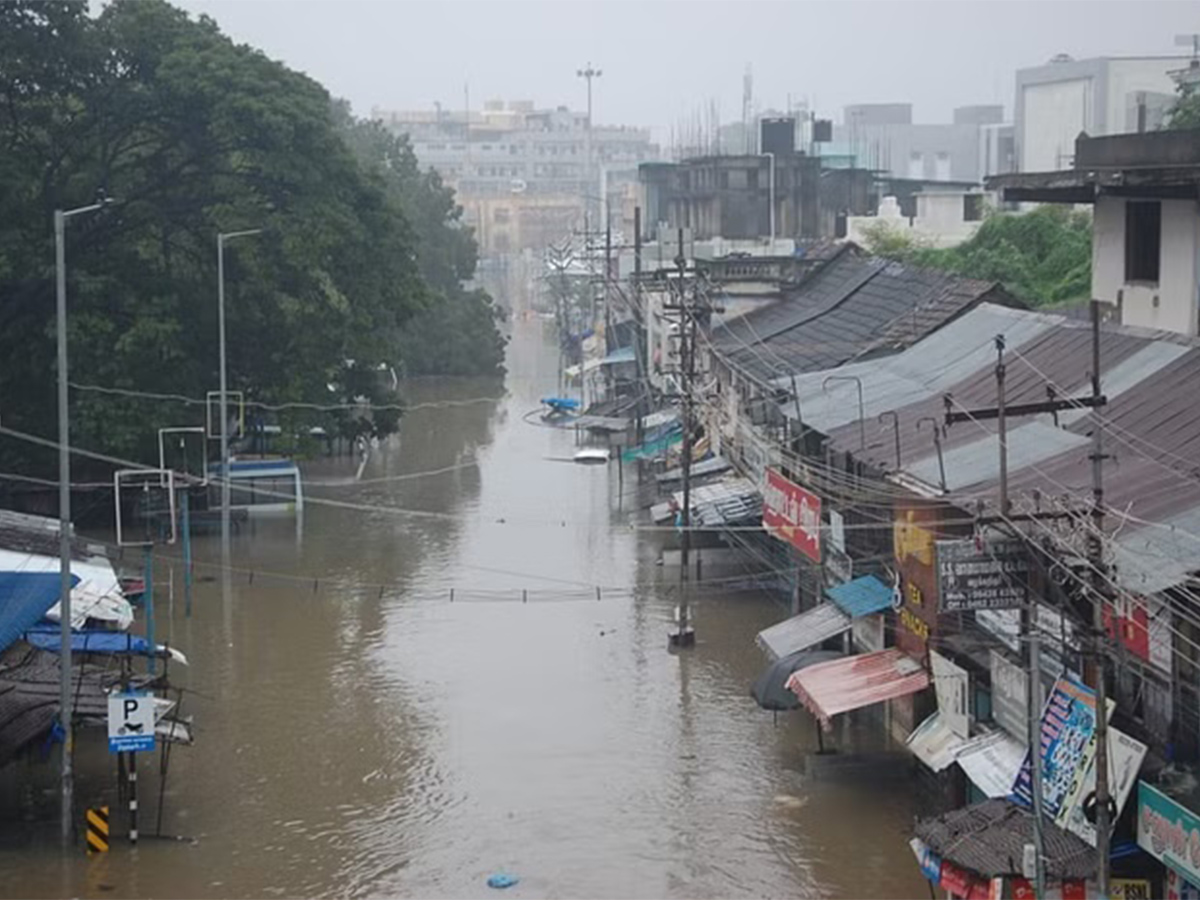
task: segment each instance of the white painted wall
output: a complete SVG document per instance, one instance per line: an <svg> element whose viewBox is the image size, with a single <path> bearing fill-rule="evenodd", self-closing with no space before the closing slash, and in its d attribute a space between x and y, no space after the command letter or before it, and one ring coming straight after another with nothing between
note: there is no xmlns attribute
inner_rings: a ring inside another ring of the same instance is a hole
<svg viewBox="0 0 1200 900"><path fill-rule="evenodd" d="M848 239L861 245L867 241L867 234L880 224L905 235L926 246L941 248L955 246L970 238L978 229L983 221L965 221L963 217L964 207L963 192L924 192L916 195L917 216L910 220L902 215L895 197L883 197L877 216L857 216L848 218Z"/></svg>
<svg viewBox="0 0 1200 900"><path fill-rule="evenodd" d="M1103 197L1097 199L1094 216L1092 293L1094 298L1116 304L1121 291L1122 321L1126 324L1192 335L1200 334L1200 205L1190 200L1163 200L1162 250L1159 285L1129 284L1125 283L1125 198Z"/></svg>
<svg viewBox="0 0 1200 900"><path fill-rule="evenodd" d="M1094 86L1090 77L1042 84L1026 85L1018 101L1024 104L1024 126L1019 168L1024 172L1048 172L1069 168L1074 154L1074 142L1081 131L1092 133Z"/></svg>
<svg viewBox="0 0 1200 900"><path fill-rule="evenodd" d="M1131 95L1144 91L1160 94L1173 95L1175 91L1175 84L1169 72L1187 67L1190 58L1184 57L1112 59L1108 62L1107 106L1106 113L1107 133L1112 134L1136 131L1136 119L1130 121L1131 109L1135 107L1136 101Z"/></svg>

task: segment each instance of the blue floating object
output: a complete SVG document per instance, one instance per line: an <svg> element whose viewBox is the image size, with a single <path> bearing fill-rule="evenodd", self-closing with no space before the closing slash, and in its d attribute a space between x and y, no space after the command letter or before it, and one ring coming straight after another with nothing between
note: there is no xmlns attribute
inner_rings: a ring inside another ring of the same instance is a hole
<svg viewBox="0 0 1200 900"><path fill-rule="evenodd" d="M487 881L488 886L495 889L503 889L511 887L517 884L519 880L517 877L506 873L497 873L489 877Z"/></svg>

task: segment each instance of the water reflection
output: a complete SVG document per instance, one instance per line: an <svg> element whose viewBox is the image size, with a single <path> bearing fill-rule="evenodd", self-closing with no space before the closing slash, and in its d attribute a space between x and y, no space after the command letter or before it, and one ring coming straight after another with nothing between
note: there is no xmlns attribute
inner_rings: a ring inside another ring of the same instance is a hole
<svg viewBox="0 0 1200 900"><path fill-rule="evenodd" d="M194 618L184 619L180 603L162 626L191 656L185 712L196 714L198 746L174 752L164 799L164 830L198 839L194 844L147 841L133 855L118 839L102 874L81 856L62 866L52 841L22 841L9 826L0 856L0 892L9 897L104 893L134 896L483 896L487 874L502 868L521 876L518 896L925 896L908 847L912 808L901 778L883 786L815 782L806 773L805 754L817 745L810 718L796 713L775 721L746 695L762 663L753 634L784 614L776 602L756 593L705 594L697 603L698 646L679 656L665 650L674 597L655 564L658 537L627 529L633 510L613 511L614 472L550 461L570 454L573 436L527 425L521 418L555 385L557 356L534 323L513 337L506 397L497 401L417 408L365 468L363 485L312 485L300 541L286 522L267 523L236 537L229 604L222 603L220 580L197 583ZM98 738L89 738L80 775L84 802L114 801L110 763ZM496 384L427 382L405 388L413 404L499 396ZM345 479L355 461L326 459L307 468L312 482ZM320 500L429 513L415 515L323 505ZM216 541L201 539L196 552L218 560ZM850 728L838 741L848 748L867 739ZM400 476L453 466L443 474L404 480ZM30 778L52 788L42 766ZM605 586L599 601L580 585ZM156 774L143 787L157 799Z"/></svg>

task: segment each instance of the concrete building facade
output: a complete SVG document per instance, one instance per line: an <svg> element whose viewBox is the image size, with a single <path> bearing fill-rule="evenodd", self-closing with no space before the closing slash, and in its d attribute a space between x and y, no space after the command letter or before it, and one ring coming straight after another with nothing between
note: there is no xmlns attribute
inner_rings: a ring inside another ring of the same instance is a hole
<svg viewBox="0 0 1200 900"><path fill-rule="evenodd" d="M847 215L867 213L871 205L872 173L862 169L823 169L820 158L797 153L788 155L712 156L686 160L679 163L642 165L639 174L643 192L644 219L651 238L659 225L688 229L698 241L721 237L734 240L781 238L808 239L837 236Z"/></svg>
<svg viewBox="0 0 1200 900"><path fill-rule="evenodd" d="M1200 130L1192 131L1162 131L1077 139L1073 147L1074 168L1058 172L1017 174L996 178L989 185L1001 190L1007 199L1023 202L1052 202L1094 205L1092 297L1111 305L1121 323L1194 336L1200 335L1200 199Z"/></svg>
<svg viewBox="0 0 1200 900"><path fill-rule="evenodd" d="M833 143L821 147L822 155L851 156L861 166L899 178L945 182L951 181L977 183L986 175L1009 171L1011 130L1004 120L1004 108L998 105L978 105L957 108L950 123L913 123L911 103L853 104L843 109L843 123L833 126Z"/></svg>
<svg viewBox="0 0 1200 900"><path fill-rule="evenodd" d="M1175 98L1175 84L1171 73L1186 68L1191 58L1181 56L1073 59L1063 54L1041 66L1017 70L1013 111L1018 172L1051 172L1072 166L1075 139L1082 133L1095 136L1157 130Z"/></svg>
<svg viewBox="0 0 1200 900"><path fill-rule="evenodd" d="M590 139L592 166L588 177L588 114L563 108L537 109L531 101L488 101L481 110L443 110L391 111L375 108L371 114L390 129L409 138L421 167L438 171L445 182L456 190L467 224L475 228L484 256L542 247L548 229L560 234L582 225L588 197L592 197L593 228L602 228L605 217L620 231L640 163L658 158L658 147L652 143L649 128L592 124Z"/></svg>

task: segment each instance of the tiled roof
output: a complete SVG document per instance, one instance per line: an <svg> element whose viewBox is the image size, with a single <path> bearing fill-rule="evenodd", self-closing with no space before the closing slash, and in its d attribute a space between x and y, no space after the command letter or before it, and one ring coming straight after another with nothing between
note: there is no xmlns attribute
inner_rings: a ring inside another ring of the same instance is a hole
<svg viewBox="0 0 1200 900"><path fill-rule="evenodd" d="M987 800L938 817L918 822L915 831L916 835L944 859L987 878L1003 875L1021 875L1024 845L1032 842L1033 820L1029 811L1002 798ZM1095 873L1095 850L1078 837L1046 821L1043 826L1043 844L1047 879L1053 880L1090 878Z"/></svg>

